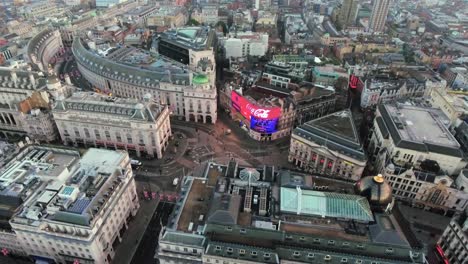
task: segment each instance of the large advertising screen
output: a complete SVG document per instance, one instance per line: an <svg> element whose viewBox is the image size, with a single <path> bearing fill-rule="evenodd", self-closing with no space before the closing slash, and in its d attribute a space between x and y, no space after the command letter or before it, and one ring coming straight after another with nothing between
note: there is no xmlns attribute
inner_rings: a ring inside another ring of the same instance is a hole
<svg viewBox="0 0 468 264"><path fill-rule="evenodd" d="M251 122L250 128L257 132L270 134L276 131L277 124L278 122L278 118L272 119L262 120L264 119L256 119L258 118L252 116L250 123Z"/></svg>
<svg viewBox="0 0 468 264"><path fill-rule="evenodd" d="M231 95L232 107L238 111L245 118L250 121L250 128L258 132L265 133L271 133L275 132L279 117L281 116L281 107L265 107L256 105L252 103L236 92L232 91Z"/></svg>

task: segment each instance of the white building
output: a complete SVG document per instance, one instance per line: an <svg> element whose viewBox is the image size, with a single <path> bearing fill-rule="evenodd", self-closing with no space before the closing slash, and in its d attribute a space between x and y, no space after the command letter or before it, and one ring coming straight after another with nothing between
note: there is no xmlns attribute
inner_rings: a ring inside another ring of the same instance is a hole
<svg viewBox="0 0 468 264"><path fill-rule="evenodd" d="M437 242L443 250L445 255L448 259L449 263L458 264L464 264L468 258L468 249L467 245L468 237L468 222L467 213L466 211L460 215L455 216L450 223L446 228L443 234Z"/></svg>
<svg viewBox="0 0 468 264"><path fill-rule="evenodd" d="M1 232L0 247L16 254L27 255L36 260L48 260L60 263L70 263L76 261L80 263L110 263L115 255L113 244L115 240L121 240L120 233L127 228L127 218L135 215L139 207L139 202L128 154L122 151L114 151L99 149L89 149L81 158L78 151L37 146L29 146L17 155L11 157L10 161L0 169L0 176L2 189L0 202L10 220ZM31 170L32 166L38 170Z"/></svg>
<svg viewBox="0 0 468 264"><path fill-rule="evenodd" d="M263 56L267 53L268 49L268 35L263 33L247 32L240 32L236 33L230 34L228 38L224 40L224 46L226 54L226 58L237 58L251 56L259 57Z"/></svg>
<svg viewBox="0 0 468 264"><path fill-rule="evenodd" d="M155 103L149 94L142 101L131 99L115 98L99 94L86 92L74 93L71 97L57 101L53 113L62 141L66 144L93 146L101 146L135 152L139 157L143 152L152 157L162 158L162 154L167 147L169 139L172 133L171 131L168 107L161 106Z"/></svg>
<svg viewBox="0 0 468 264"><path fill-rule="evenodd" d="M374 123L374 129L369 144L369 155L376 170L381 172L390 161L397 166L404 167L414 167L419 168L424 161L436 161L441 171L450 176L458 175L467 163L460 148L460 145L447 128L450 122L439 109L415 106L403 104L385 104L378 106Z"/></svg>

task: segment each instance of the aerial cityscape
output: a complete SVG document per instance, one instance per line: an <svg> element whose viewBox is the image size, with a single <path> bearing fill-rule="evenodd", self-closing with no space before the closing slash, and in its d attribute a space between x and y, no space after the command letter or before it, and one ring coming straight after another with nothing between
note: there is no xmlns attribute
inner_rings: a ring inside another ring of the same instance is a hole
<svg viewBox="0 0 468 264"><path fill-rule="evenodd" d="M346 264L468 264L468 0L24 0L0 0L0 264L257 264Z"/></svg>

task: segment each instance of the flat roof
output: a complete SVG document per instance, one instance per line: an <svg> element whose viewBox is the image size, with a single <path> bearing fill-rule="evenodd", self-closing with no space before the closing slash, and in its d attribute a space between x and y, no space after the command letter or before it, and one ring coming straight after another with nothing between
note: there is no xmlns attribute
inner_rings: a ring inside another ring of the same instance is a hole
<svg viewBox="0 0 468 264"><path fill-rule="evenodd" d="M456 147L460 146L459 145L446 126L449 124L444 124L443 116L435 110L430 109L404 105L403 106L391 105L385 105L386 108L392 117L394 124L396 124L398 128L398 132L402 139L417 142L428 142L436 144Z"/></svg>
<svg viewBox="0 0 468 264"><path fill-rule="evenodd" d="M212 192L213 188L206 185L204 180L197 179L193 179L189 193L188 193L179 218L177 225L177 230L187 232L189 227L190 223L194 223L193 230L196 230L196 227L199 223L198 218L199 220L200 215L204 215L206 219L209 211L210 202L209 198Z"/></svg>
<svg viewBox="0 0 468 264"><path fill-rule="evenodd" d="M450 123L440 109L402 104L388 104L377 107L383 120L377 120L379 128L386 135L388 132L397 147L410 149L423 152L432 152L455 157L463 157L463 154L458 143L447 127Z"/></svg>
<svg viewBox="0 0 468 264"><path fill-rule="evenodd" d="M10 216L10 221L38 227L42 221L53 221L86 226L93 225L91 210L96 213L103 209L102 205L111 197L113 192L123 181L119 177L122 168L121 164L127 155L125 152L90 148L80 160L80 154L77 150L69 149L38 146L28 146L20 152L0 169L0 184L2 188L0 202L0 208L9 207L14 202L3 197L8 196L22 199L22 209Z"/></svg>

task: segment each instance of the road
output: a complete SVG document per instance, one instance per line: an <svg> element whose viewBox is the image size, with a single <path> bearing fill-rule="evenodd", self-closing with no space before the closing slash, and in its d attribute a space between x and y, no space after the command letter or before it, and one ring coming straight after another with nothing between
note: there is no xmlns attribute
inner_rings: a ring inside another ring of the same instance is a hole
<svg viewBox="0 0 468 264"><path fill-rule="evenodd" d="M159 238L159 234L161 230L161 223L164 227L167 224L168 218L173 209L174 204L164 202L160 202L148 226L147 227L142 239L141 240L130 264L139 264L143 263L148 264L158 262L154 259L154 255L158 244Z"/></svg>

